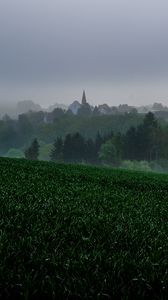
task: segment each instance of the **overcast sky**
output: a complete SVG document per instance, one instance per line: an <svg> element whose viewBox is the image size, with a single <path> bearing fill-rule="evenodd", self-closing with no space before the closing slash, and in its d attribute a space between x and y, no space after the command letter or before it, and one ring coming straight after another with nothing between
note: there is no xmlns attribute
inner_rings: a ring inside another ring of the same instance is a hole
<svg viewBox="0 0 168 300"><path fill-rule="evenodd" d="M168 0L163 0L0 0L0 101L31 99L46 106L55 102L68 103L81 98L82 90L85 89L89 102L93 104L106 102L112 105L127 103L135 105L147 104L155 102L161 102L168 105Z"/></svg>

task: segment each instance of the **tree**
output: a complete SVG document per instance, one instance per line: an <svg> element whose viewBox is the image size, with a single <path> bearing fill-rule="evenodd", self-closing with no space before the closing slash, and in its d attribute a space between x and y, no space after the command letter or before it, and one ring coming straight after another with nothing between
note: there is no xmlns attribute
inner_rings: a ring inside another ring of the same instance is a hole
<svg viewBox="0 0 168 300"><path fill-rule="evenodd" d="M52 117L53 121L55 121L61 118L65 115L65 111L63 109L59 108L55 108L52 112L51 115L52 113Z"/></svg>
<svg viewBox="0 0 168 300"><path fill-rule="evenodd" d="M64 141L63 152L63 160L66 162L71 162L73 157L73 151L72 138L71 134L67 134Z"/></svg>
<svg viewBox="0 0 168 300"><path fill-rule="evenodd" d="M10 148L4 156L6 157L15 158L24 158L24 153L19 149L14 148Z"/></svg>
<svg viewBox="0 0 168 300"><path fill-rule="evenodd" d="M92 113L92 116L100 116L101 114L97 106L95 106Z"/></svg>
<svg viewBox="0 0 168 300"><path fill-rule="evenodd" d="M58 137L55 141L53 146L53 150L52 148L50 155L50 159L53 161L58 161L62 160L63 156L63 142L62 138Z"/></svg>
<svg viewBox="0 0 168 300"><path fill-rule="evenodd" d="M15 125L15 121L11 120L7 120L9 121L1 121L2 123L0 125L0 148L2 153L4 154L8 149L13 148L17 148L18 146L18 138L17 131Z"/></svg>
<svg viewBox="0 0 168 300"><path fill-rule="evenodd" d="M152 159L156 158L158 149L157 138L158 127L158 123L153 113L149 112L145 117L144 119L142 131L143 131L143 135L145 154L143 158L143 159L151 161Z"/></svg>
<svg viewBox="0 0 168 300"><path fill-rule="evenodd" d="M85 145L86 143L86 153L85 158L86 156L86 161L89 163L94 163L95 161L95 147L94 142L90 137L87 141L86 139Z"/></svg>
<svg viewBox="0 0 168 300"><path fill-rule="evenodd" d="M158 126L157 120L156 119L153 113L151 112L150 112L146 114L144 120L144 122L143 123L145 128L151 128L149 129L157 128Z"/></svg>
<svg viewBox="0 0 168 300"><path fill-rule="evenodd" d="M133 127L130 127L130 128L127 132L124 137L124 159L142 160L146 160L150 161L158 158L159 154L160 142L159 144L160 137L160 133L161 131L159 127L156 119L153 113L150 112L145 115L142 125L141 123L137 128Z"/></svg>
<svg viewBox="0 0 168 300"><path fill-rule="evenodd" d="M108 140L111 140L112 143L115 147L117 154L117 163L119 164L123 156L123 135L122 137L121 133L119 133L115 135L111 134L111 138Z"/></svg>
<svg viewBox="0 0 168 300"><path fill-rule="evenodd" d="M78 116L89 116L93 113L92 112L90 105L88 103L84 103L84 105L83 103L79 109L78 110L78 114L77 112Z"/></svg>
<svg viewBox="0 0 168 300"><path fill-rule="evenodd" d="M25 158L31 160L37 160L39 155L39 147L40 147L37 139L35 138L32 143L30 147L25 150L24 155L25 153Z"/></svg>
<svg viewBox="0 0 168 300"><path fill-rule="evenodd" d="M72 134L74 135L68 134L66 135L64 143L63 152L63 157L64 161L69 162L83 162L81 161L85 160L86 154L86 146L84 138L77 132L78 133Z"/></svg>
<svg viewBox="0 0 168 300"><path fill-rule="evenodd" d="M99 163L100 161L99 153L101 145L105 142L104 141L102 137L99 132L98 132L95 139L94 146L95 159L95 163Z"/></svg>
<svg viewBox="0 0 168 300"><path fill-rule="evenodd" d="M51 144L47 144L43 143L43 144L40 143L39 159L40 160L44 160L49 161L51 157L49 156L51 156L51 152L53 148L53 145Z"/></svg>
<svg viewBox="0 0 168 300"><path fill-rule="evenodd" d="M24 114L20 114L22 115L19 115L18 120L18 125L19 131L22 136L24 136L25 139L32 134L33 130L32 126L28 118L28 115Z"/></svg>
<svg viewBox="0 0 168 300"><path fill-rule="evenodd" d="M99 153L99 157L103 163L105 163L110 164L114 166L118 166L118 157L116 148L111 140L110 140L105 143L101 145Z"/></svg>
<svg viewBox="0 0 168 300"><path fill-rule="evenodd" d="M137 132L135 128L136 127L131 126L130 128L125 135L123 139L124 139L124 158L133 160L136 159L137 159Z"/></svg>
<svg viewBox="0 0 168 300"><path fill-rule="evenodd" d="M73 161L76 162L83 162L81 161L85 160L86 154L86 146L85 141L82 135L77 132L78 133L75 133L72 137L73 154Z"/></svg>

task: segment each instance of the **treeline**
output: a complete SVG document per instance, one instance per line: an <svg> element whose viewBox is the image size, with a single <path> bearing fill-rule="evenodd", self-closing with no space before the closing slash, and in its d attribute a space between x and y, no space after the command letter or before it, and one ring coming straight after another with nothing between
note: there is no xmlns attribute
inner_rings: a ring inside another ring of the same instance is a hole
<svg viewBox="0 0 168 300"><path fill-rule="evenodd" d="M155 117L153 113L149 112L144 118L143 123L136 127L130 127L126 134L122 136L122 155L124 159L137 160L145 160L149 161L161 159L168 159L168 126L161 126Z"/></svg>
<svg viewBox="0 0 168 300"><path fill-rule="evenodd" d="M150 112L140 119L137 115L108 116L104 116L93 118L81 118L77 117L69 118L65 120L61 119L54 123L49 125L43 125L35 119L31 122L27 115L21 115L17 121L7 119L0 122L0 150L2 154L6 148L7 152L6 156L15 157L25 157L29 159L44 159L48 160L80 163L99 164L103 163L115 166L120 166L122 162L127 160L132 161L157 161L161 159L168 160L168 127L165 123L164 126L155 118L154 114ZM36 136L36 154L33 153L35 147L31 143ZM70 128L72 119L74 120L72 133ZM78 124L76 131L74 124ZM66 126L62 126L64 120ZM44 135L45 139L42 138Z"/></svg>
<svg viewBox="0 0 168 300"><path fill-rule="evenodd" d="M95 139L98 131L99 131L102 136L109 134L112 130L114 133L119 132L125 133L131 126L136 126L142 123L143 115L133 113L118 115L85 116L78 116L70 115L66 114L62 115L61 110L53 110L52 117L53 122L49 123L45 123L44 112L31 112L24 114L19 115L18 120L14 120L6 116L0 122L0 155L5 155L9 149L13 148L18 149L25 149L31 142L35 137L41 142L46 144L53 143L54 139L60 136L65 138L67 134L74 134L78 132L87 139Z"/></svg>
<svg viewBox="0 0 168 300"><path fill-rule="evenodd" d="M168 129L159 126L158 121L152 113L148 113L145 117L142 124L136 127L132 127L124 134L120 133L114 134L112 131L109 135L101 136L99 132L95 139L85 139L80 133L70 134L66 135L65 139L60 137L55 140L52 151L50 156L52 161L77 162L83 162L97 164L104 162L118 167L123 160L135 160L142 161L140 160L152 161L160 159L168 159Z"/></svg>
<svg viewBox="0 0 168 300"><path fill-rule="evenodd" d="M54 141L53 149L50 156L52 161L62 161L71 163L76 162L78 163L83 162L94 164L98 164L100 162L99 157L99 153L101 145L111 138L113 135L112 133L108 135L103 137L98 133L95 139L85 139L81 134L77 133L73 134L67 134L64 140L61 137L57 138L55 142Z"/></svg>

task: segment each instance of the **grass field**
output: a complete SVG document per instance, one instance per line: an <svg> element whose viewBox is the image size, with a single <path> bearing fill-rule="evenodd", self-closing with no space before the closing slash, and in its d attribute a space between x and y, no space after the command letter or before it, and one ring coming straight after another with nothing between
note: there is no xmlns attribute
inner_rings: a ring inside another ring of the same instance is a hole
<svg viewBox="0 0 168 300"><path fill-rule="evenodd" d="M0 159L0 299L114 299L168 299L168 176L157 174L140 173L82 166L57 164L42 162L32 162L24 160Z"/></svg>

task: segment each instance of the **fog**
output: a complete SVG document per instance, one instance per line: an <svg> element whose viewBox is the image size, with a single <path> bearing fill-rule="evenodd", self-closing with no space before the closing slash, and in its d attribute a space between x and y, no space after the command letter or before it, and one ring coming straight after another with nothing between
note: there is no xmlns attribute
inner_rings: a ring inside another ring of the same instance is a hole
<svg viewBox="0 0 168 300"><path fill-rule="evenodd" d="M168 20L167 16L168 4L165 0L136 0L26 0L0 0L0 38L1 42L0 57L0 101L10 104L24 99L30 99L45 106L58 102L67 104L81 99L82 90L86 89L88 100L93 104L99 104L105 102L111 105L116 105L120 103L127 103L133 105L147 104L158 101L168 105L168 58L168 43L167 36Z"/></svg>

